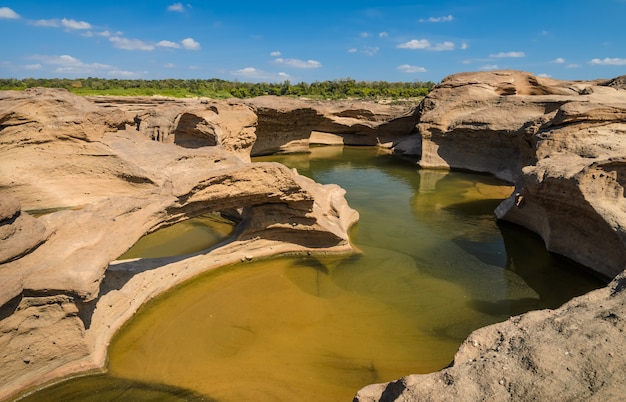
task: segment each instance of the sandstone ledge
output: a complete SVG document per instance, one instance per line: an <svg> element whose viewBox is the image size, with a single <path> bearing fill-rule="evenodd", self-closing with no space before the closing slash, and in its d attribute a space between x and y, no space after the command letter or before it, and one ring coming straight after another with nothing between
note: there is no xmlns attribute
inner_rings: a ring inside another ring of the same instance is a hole
<svg viewBox="0 0 626 402"><path fill-rule="evenodd" d="M239 102L226 101L143 99L85 99L61 90L32 89L21 92L0 92L0 233L2 240L0 271L0 379L0 399L60 377L101 368L105 362L107 345L112 335L142 304L168 289L204 271L232 263L276 255L307 253L353 253L347 232L359 217L346 203L344 190L335 185L321 185L277 163L249 163L258 118L251 108ZM118 262L114 261L146 233L209 212L223 212L240 220L231 240L191 256ZM57 210L35 219L25 210Z"/></svg>

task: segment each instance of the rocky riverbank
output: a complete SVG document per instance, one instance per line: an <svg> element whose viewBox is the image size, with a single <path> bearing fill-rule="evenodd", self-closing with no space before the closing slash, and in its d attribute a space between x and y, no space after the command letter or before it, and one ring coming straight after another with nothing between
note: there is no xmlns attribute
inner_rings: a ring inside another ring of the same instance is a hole
<svg viewBox="0 0 626 402"><path fill-rule="evenodd" d="M451 367L432 374L407 376L394 382L366 387L357 394L354 401L466 401L555 400L596 401L621 400L626 386L626 356L623 352L626 305L624 270L626 266L626 197L624 179L626 147L626 91L623 78L590 82L552 80L517 71L499 71L483 73L465 73L447 77L420 105L418 129L420 136L398 146L397 151L417 156L421 166L429 168L459 168L490 173L515 183L515 192L495 210L497 217L528 227L542 236L548 249L577 261L614 280L607 287L575 299L556 310L531 312L474 332L460 348Z"/></svg>
<svg viewBox="0 0 626 402"><path fill-rule="evenodd" d="M558 81L515 71L458 74L447 78L417 107L359 102L322 102L270 97L225 101L193 99L98 97L80 98L60 90L31 89L23 92L0 91L0 354L0 399L62 376L102 368L111 336L144 302L203 271L229 263L288 253L353 253L346 231L359 217L347 204L341 187L316 183L276 163L250 163L250 155L307 151L310 144L377 145L417 161L423 168L457 168L490 173L516 184L516 191L495 211L498 218L521 224L540 234L549 249L583 264L614 280L610 286L572 301L558 310L533 312L475 332L461 347L452 366L440 372L367 387L358 393L356 401L432 400L609 399L624 390L623 318L626 314L623 272L626 260L624 169L626 122L626 93L623 80ZM239 221L235 236L224 244L189 256L133 261L114 261L145 233L209 212L220 212Z"/></svg>

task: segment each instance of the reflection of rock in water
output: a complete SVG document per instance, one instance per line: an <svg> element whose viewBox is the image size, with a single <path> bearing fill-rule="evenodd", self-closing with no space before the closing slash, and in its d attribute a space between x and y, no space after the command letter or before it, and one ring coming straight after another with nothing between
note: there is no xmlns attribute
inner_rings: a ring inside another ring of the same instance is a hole
<svg viewBox="0 0 626 402"><path fill-rule="evenodd" d="M20 399L23 402L38 402L42 400L73 402L95 402L120 400L131 401L160 401L167 402L202 401L211 402L217 400L193 391L163 384L150 383L113 377L105 375L90 375L59 383L46 388L45 397L38 393L31 394Z"/></svg>

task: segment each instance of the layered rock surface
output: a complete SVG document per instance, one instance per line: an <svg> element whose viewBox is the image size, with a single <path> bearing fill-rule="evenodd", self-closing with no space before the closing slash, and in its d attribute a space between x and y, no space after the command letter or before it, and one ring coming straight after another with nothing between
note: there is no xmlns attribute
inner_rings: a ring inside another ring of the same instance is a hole
<svg viewBox="0 0 626 402"><path fill-rule="evenodd" d="M96 101L74 96L65 91L34 89L21 92L0 92L0 235L3 239L0 254L0 400L14 392L68 374L103 367L108 339L145 301L200 272L229 263L280 254L297 252L344 253L352 251L346 231L359 217L346 203L343 189L334 185L320 185L277 163L248 163L257 117L244 103L224 102L100 98ZM224 212L241 220L234 237L229 242L193 255L112 263L147 232L209 212Z"/></svg>
<svg viewBox="0 0 626 402"><path fill-rule="evenodd" d="M626 221L623 174L626 151L626 91L620 85L621 80L563 81L538 77L528 73L516 71L497 71L484 73L463 73L447 77L424 99L419 108L418 138L396 146L396 152L418 156L420 166L427 168L457 168L489 173L516 184L516 192L497 211L498 217L525 226L541 235L549 250L570 258L612 279L626 267L626 239L623 226Z"/></svg>
<svg viewBox="0 0 626 402"><path fill-rule="evenodd" d="M419 137L398 145L397 152L418 156L422 167L439 168L458 168L490 173L514 183L517 189L495 211L498 218L521 224L542 235L548 249L577 261L614 280L608 287L575 299L556 310L532 312L473 332L460 348L450 368L432 374L408 376L397 381L369 386L359 391L354 401L432 401L589 400L621 400L626 386L624 372L626 361L624 336L626 309L624 270L626 266L626 225L625 180L626 91L622 79L589 81L558 81L516 71L499 71L483 73L464 73L448 77L428 95L420 106Z"/></svg>

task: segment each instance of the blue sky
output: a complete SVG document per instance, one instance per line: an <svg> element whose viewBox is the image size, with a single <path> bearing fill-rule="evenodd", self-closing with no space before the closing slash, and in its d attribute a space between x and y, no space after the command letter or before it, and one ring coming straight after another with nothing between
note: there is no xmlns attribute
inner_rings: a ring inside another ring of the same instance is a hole
<svg viewBox="0 0 626 402"><path fill-rule="evenodd" d="M505 0L463 1L459 0L371 1L299 1L173 1L140 1L0 0L0 78L79 78L89 77L154 79L177 78L217 78L250 82L309 82L348 78L369 81L439 81L451 73L511 68L562 79L582 79L611 78L626 74L626 0Z"/></svg>

